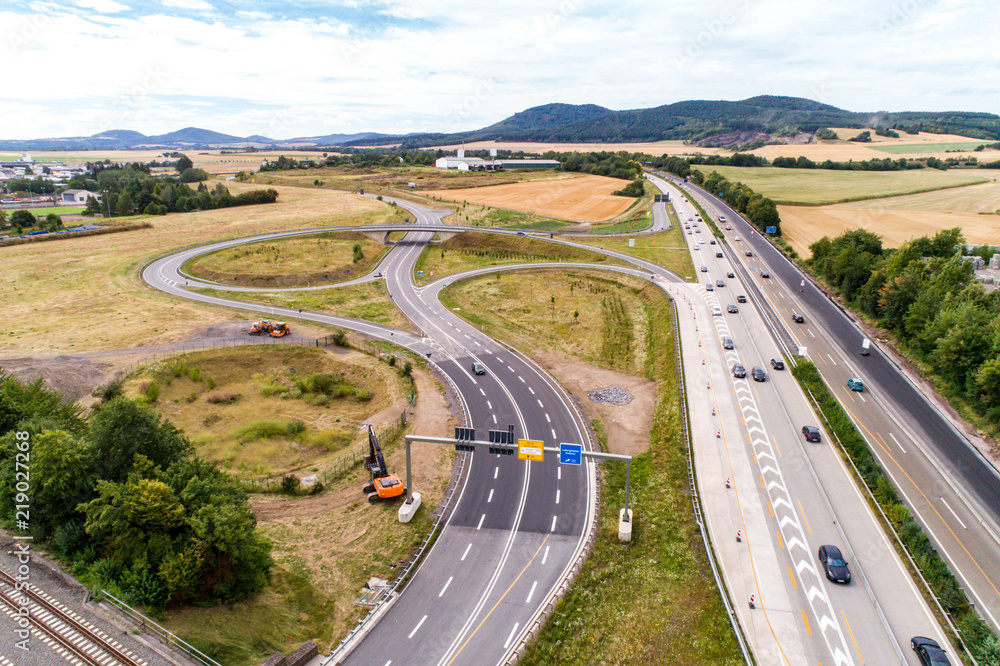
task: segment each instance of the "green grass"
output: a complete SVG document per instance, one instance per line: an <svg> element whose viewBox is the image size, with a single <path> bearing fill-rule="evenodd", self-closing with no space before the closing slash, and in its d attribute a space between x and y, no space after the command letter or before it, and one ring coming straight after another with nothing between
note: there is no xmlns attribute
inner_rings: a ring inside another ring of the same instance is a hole
<svg viewBox="0 0 1000 666"><path fill-rule="evenodd" d="M81 215L85 209L79 206L55 206L57 207L37 208L27 208L32 214L43 220L48 214L53 213L59 215ZM7 211L8 217L13 210L9 208Z"/></svg>
<svg viewBox="0 0 1000 666"><path fill-rule="evenodd" d="M655 234L646 234L634 237L635 247L628 247L628 238L579 239L578 242L593 246L613 250L655 263L676 273L686 280L693 280L697 277L690 253L684 240L684 230L678 227L675 217L674 223L669 230Z"/></svg>
<svg viewBox="0 0 1000 666"><path fill-rule="evenodd" d="M937 153L951 151L972 151L977 147L981 145L985 145L988 141L975 141L973 142L933 143L911 144L886 144L876 143L866 146L875 150L895 155Z"/></svg>
<svg viewBox="0 0 1000 666"><path fill-rule="evenodd" d="M979 173L970 171L927 169L888 172L809 169L789 169L770 167L730 167L701 165L697 167L706 175L716 170L732 182L741 182L780 204L821 205L918 193L985 182L990 180Z"/></svg>

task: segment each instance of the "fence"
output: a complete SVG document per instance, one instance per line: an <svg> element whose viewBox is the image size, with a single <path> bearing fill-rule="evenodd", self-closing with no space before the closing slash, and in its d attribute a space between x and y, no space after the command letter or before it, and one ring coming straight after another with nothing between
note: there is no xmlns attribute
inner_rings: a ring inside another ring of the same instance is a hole
<svg viewBox="0 0 1000 666"><path fill-rule="evenodd" d="M138 623L140 629L147 630L159 637L168 644L182 651L194 660L206 666L222 666L220 664L200 651L196 648L136 610L132 608L103 589L101 591L102 596L129 618Z"/></svg>

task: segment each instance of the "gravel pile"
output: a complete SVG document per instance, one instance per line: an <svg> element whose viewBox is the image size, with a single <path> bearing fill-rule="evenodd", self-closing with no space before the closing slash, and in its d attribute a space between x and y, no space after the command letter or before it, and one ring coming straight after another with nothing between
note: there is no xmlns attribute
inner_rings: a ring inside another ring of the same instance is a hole
<svg viewBox="0 0 1000 666"><path fill-rule="evenodd" d="M618 405L629 404L632 400L632 396L628 391L621 387L617 386L613 386L602 389L588 392L588 396L592 401L597 402Z"/></svg>

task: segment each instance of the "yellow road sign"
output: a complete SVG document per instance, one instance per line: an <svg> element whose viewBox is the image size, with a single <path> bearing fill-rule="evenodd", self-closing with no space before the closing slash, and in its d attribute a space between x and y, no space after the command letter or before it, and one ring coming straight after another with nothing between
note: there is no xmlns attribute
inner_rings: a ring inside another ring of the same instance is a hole
<svg viewBox="0 0 1000 666"><path fill-rule="evenodd" d="M518 455L519 459L543 461L543 447L544 445L542 441L518 439Z"/></svg>

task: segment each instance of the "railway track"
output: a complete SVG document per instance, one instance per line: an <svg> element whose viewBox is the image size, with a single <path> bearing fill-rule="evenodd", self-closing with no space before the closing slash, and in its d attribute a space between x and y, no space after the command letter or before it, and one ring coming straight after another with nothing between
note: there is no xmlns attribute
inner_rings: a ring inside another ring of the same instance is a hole
<svg viewBox="0 0 1000 666"><path fill-rule="evenodd" d="M54 642L53 648L72 663L94 666L148 666L102 631L83 621L57 601L32 586L19 591L15 590L16 580L5 571L0 570L0 604L9 615L18 611L22 607L21 595L26 595L31 601L29 620L31 625Z"/></svg>

